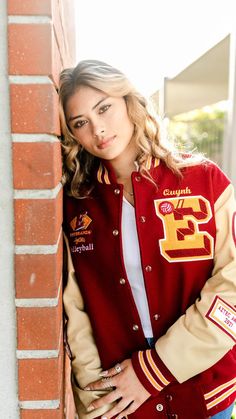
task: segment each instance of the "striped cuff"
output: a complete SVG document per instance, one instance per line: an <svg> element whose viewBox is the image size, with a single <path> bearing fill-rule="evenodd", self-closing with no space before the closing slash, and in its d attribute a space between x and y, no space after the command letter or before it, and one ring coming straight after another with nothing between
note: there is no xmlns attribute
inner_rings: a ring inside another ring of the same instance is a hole
<svg viewBox="0 0 236 419"><path fill-rule="evenodd" d="M137 376L142 384L148 392L152 395L156 395L165 387L172 382L176 381L175 377L173 376L159 357L155 349L149 349L145 351L141 351L137 352L132 355L132 361L133 367Z"/></svg>

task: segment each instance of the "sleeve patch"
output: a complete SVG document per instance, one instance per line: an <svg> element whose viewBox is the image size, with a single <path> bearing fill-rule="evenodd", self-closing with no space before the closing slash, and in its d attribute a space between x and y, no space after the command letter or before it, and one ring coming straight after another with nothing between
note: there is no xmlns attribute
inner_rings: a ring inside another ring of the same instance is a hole
<svg viewBox="0 0 236 419"><path fill-rule="evenodd" d="M207 314L206 313L206 317L226 333L235 341L236 341L236 311L234 307L230 305L220 298L216 297L213 302Z"/></svg>
<svg viewBox="0 0 236 419"><path fill-rule="evenodd" d="M232 229L232 233L235 246L236 246L236 212L234 212L233 216Z"/></svg>

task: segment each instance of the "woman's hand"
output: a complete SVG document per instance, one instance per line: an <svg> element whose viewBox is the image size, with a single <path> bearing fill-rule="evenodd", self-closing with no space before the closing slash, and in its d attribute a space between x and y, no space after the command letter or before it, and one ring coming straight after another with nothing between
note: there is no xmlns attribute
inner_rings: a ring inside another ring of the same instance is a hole
<svg viewBox="0 0 236 419"><path fill-rule="evenodd" d="M95 401L88 407L88 411L91 411L108 403L117 402L115 406L105 414L102 417L102 419L109 419L117 415L115 419L121 419L125 416L132 413L138 409L150 396L149 392L145 389L137 377L133 368L131 360L128 359L110 369L101 373L102 377L101 379L88 385L84 390L100 390L110 388L115 388L111 392Z"/></svg>

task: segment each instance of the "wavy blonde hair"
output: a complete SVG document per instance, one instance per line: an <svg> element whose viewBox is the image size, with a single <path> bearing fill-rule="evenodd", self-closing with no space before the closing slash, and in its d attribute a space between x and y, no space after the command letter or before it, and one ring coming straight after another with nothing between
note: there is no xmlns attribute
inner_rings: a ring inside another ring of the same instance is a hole
<svg viewBox="0 0 236 419"><path fill-rule="evenodd" d="M176 175L181 176L180 167L190 164L197 159L189 158L187 163L176 150L161 137L161 133L160 122L151 107L146 98L139 93L124 74L117 69L103 62L95 60L83 60L74 68L69 68L62 71L60 75L59 92L59 98L60 116L62 131L63 165L63 176L62 181L66 188L68 194L77 198L81 198L88 195L92 188L92 182L90 177L93 167L98 164L98 158L91 155L82 148L71 132L66 120L66 108L68 100L76 91L81 86L88 86L102 91L110 96L117 97L122 97L125 99L129 118L134 125L134 138L138 147L139 152L137 158L137 162L139 166L139 170L152 181L149 174L145 168L145 164L150 156L161 159Z"/></svg>

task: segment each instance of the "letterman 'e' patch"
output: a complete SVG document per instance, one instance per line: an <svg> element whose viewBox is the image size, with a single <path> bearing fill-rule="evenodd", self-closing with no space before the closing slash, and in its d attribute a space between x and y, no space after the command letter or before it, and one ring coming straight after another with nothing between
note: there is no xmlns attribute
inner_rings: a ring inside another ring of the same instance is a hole
<svg viewBox="0 0 236 419"><path fill-rule="evenodd" d="M206 317L226 333L236 341L236 312L235 308L231 306L219 297L216 297L213 302L212 306L211 307L206 315Z"/></svg>

